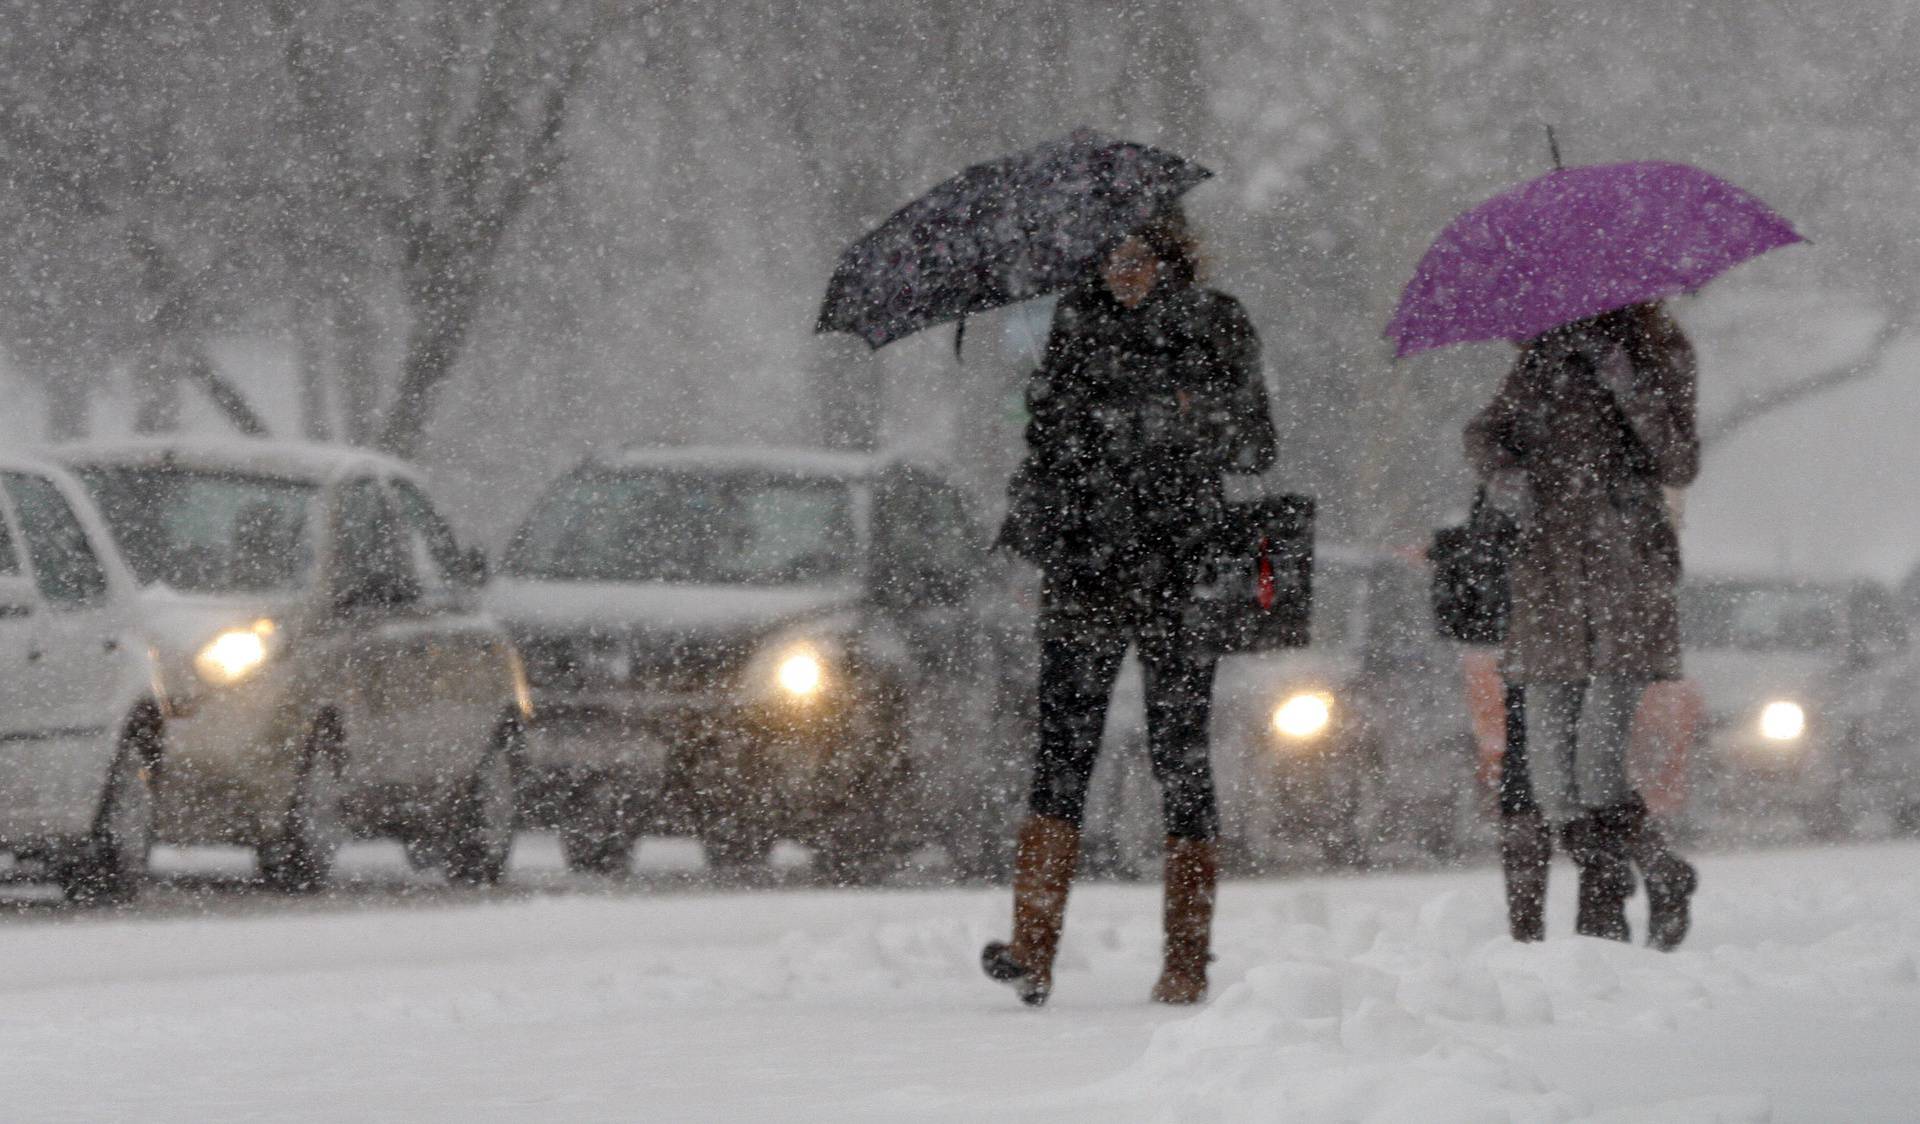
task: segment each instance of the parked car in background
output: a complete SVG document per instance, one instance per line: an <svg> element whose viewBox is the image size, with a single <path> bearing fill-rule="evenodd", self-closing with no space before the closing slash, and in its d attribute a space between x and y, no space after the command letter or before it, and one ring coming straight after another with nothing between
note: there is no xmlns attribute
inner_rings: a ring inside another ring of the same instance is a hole
<svg viewBox="0 0 1920 1124"><path fill-rule="evenodd" d="M138 630L152 653L152 685L164 747L154 785L157 838L183 844L228 843L257 847L262 875L284 889L311 889L327 883L338 848L351 836L396 836L417 862L440 865L456 880L487 884L502 876L514 830L514 783L530 701L517 657L504 631L480 610L483 557L461 547L413 468L357 449L247 441L218 443L168 440L72 446L54 452L87 494L138 588L131 599Z"/></svg>
<svg viewBox="0 0 1920 1124"><path fill-rule="evenodd" d="M1351 866L1394 848L1446 857L1464 845L1463 833L1475 823L1475 747L1460 661L1463 649L1434 635L1424 572L1418 564L1380 553L1335 545L1318 550L1310 644L1304 649L1230 655L1219 662L1213 703L1212 746L1228 860L1239 869L1255 871L1316 860ZM1108 747L1097 768L1089 810L1088 846L1093 864L1136 875L1157 871L1162 848L1157 789L1148 770L1137 666L1130 659L1109 714Z"/></svg>
<svg viewBox="0 0 1920 1124"><path fill-rule="evenodd" d="M134 624L134 582L107 544L105 532L72 479L47 461L0 455L0 849L42 868L76 900L119 901L133 897L145 875L154 817L152 782L161 761L161 705L154 691L150 655Z"/></svg>
<svg viewBox="0 0 1920 1124"><path fill-rule="evenodd" d="M976 855L1004 833L1007 744L997 703L999 654L984 582L986 536L956 489L936 470L872 456L774 450L697 448L638 450L588 459L552 483L513 535L488 599L525 654L536 706L522 805L531 822L558 828L570 866L617 871L640 833L693 834L718 867L758 863L779 838L811 845L826 868L845 877L873 876L922 843L940 843L957 856Z"/></svg>
<svg viewBox="0 0 1920 1124"><path fill-rule="evenodd" d="M1818 582L1778 578L1701 577L1683 583L1680 598L1688 677L1698 684L1706 703L1707 721L1695 771L1700 804L1716 830L1768 829L1790 818L1818 837L1834 837L1851 829L1861 816L1906 791L1897 782L1911 771L1917 734L1905 619L1886 588L1870 581Z"/></svg>

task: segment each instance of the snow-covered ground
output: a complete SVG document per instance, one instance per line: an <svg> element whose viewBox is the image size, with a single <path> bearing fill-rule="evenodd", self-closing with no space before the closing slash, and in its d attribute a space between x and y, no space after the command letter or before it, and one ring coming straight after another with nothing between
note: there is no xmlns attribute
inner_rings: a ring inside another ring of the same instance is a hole
<svg viewBox="0 0 1920 1124"><path fill-rule="evenodd" d="M1525 948L1504 941L1493 871L1228 883L1221 903L1215 1001L1196 1011L1157 1009L1144 1000L1157 961L1156 888L1107 884L1076 890L1053 1004L1031 1012L977 975L977 947L1005 926L1006 893L996 890L719 890L545 895L542 871L521 863L518 895L352 901L233 916L84 915L27 907L0 921L0 1115L8 1119L671 1120L1639 1120L1828 1121L1911 1120L1920 1109L1920 845L1885 844L1706 857L1696 936L1676 955L1566 937ZM1555 931L1570 926L1569 871L1556 869Z"/></svg>

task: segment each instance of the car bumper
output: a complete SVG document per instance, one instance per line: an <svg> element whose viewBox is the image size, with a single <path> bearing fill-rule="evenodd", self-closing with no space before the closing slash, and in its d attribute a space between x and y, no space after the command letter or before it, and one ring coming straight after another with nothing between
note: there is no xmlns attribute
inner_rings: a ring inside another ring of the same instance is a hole
<svg viewBox="0 0 1920 1124"><path fill-rule="evenodd" d="M256 843L272 830L289 797L296 760L288 748L298 744L298 723L281 709L279 693L270 689L232 689L210 692L186 705L176 705L165 724L164 745L156 792L156 831L159 839L179 843Z"/></svg>
<svg viewBox="0 0 1920 1124"><path fill-rule="evenodd" d="M677 830L687 806L697 795L751 801L755 806L795 808L847 795L820 791L849 742L846 708L829 705L805 708L744 700L732 694L591 696L536 693L522 780L522 805L532 823L550 825L563 821L580 802L614 800L662 828Z"/></svg>

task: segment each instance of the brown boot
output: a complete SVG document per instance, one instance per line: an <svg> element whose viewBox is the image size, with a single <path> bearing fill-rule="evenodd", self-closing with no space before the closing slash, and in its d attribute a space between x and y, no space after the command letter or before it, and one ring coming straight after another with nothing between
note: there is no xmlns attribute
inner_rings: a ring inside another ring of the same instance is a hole
<svg viewBox="0 0 1920 1124"><path fill-rule="evenodd" d="M1562 840L1579 870L1578 903L1575 930L1577 934L1624 942L1632 939L1624 905L1634 890L1634 877L1624 850L1624 841L1613 822L1601 812L1589 811L1562 828Z"/></svg>
<svg viewBox="0 0 1920 1124"><path fill-rule="evenodd" d="M1011 942L991 942L982 950L982 968L990 978L1014 987L1023 1002L1031 1006L1044 1005L1050 993L1052 969L1061 934L1069 887L1078 862L1080 831L1068 821L1035 814L1028 817L1019 833L1015 860L1013 906L1013 937Z"/></svg>
<svg viewBox="0 0 1920 1124"><path fill-rule="evenodd" d="M1690 899L1697 887L1699 877L1694 867L1671 850L1662 831L1651 817L1643 798L1637 792L1630 800L1602 812L1622 841L1625 853L1640 870L1647 889L1649 905L1648 945L1656 950L1670 951L1680 944L1690 928Z"/></svg>
<svg viewBox="0 0 1920 1124"><path fill-rule="evenodd" d="M1165 887L1163 918L1165 940L1163 972L1150 993L1153 1002L1183 1005L1200 1003L1206 995L1211 930L1218 874L1218 853L1215 841L1168 837L1164 871Z"/></svg>
<svg viewBox="0 0 1920 1124"><path fill-rule="evenodd" d="M1541 813L1536 810L1503 816L1500 822L1500 851L1511 937L1516 941L1528 942L1544 940L1547 884L1552 852L1551 835Z"/></svg>

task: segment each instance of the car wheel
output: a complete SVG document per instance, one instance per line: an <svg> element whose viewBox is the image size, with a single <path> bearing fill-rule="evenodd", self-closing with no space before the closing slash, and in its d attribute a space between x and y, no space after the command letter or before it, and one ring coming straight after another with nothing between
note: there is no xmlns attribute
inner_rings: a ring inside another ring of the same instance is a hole
<svg viewBox="0 0 1920 1124"><path fill-rule="evenodd" d="M281 836L260 850L261 872L269 885L284 892L303 893L321 890L330 882L338 853L351 835L342 806L344 787L341 775L342 739L332 724L322 722L310 733Z"/></svg>
<svg viewBox="0 0 1920 1124"><path fill-rule="evenodd" d="M708 865L716 870L737 871L743 868L765 864L776 838L758 825L745 823L734 817L722 817L702 826L699 835Z"/></svg>
<svg viewBox="0 0 1920 1124"><path fill-rule="evenodd" d="M445 841L429 833L415 833L402 838L403 851L409 867L417 871L444 872L446 862Z"/></svg>
<svg viewBox="0 0 1920 1124"><path fill-rule="evenodd" d="M826 821L815 839L818 867L835 883L862 884L880 881L897 869L915 844L913 824L913 773L908 754L908 730L904 699L888 693L864 706L851 735L850 751L866 758L843 795L844 801Z"/></svg>
<svg viewBox="0 0 1920 1124"><path fill-rule="evenodd" d="M70 901L93 904L111 904L132 901L148 874L148 860L154 832L154 800L151 782L151 751L157 743L158 732L151 724L136 722L124 739L111 767L95 827L79 855L61 870L62 891Z"/></svg>
<svg viewBox="0 0 1920 1124"><path fill-rule="evenodd" d="M473 886L494 885L505 875L516 825L516 799L512 734L507 736L484 758L455 801L447 847L447 873L451 880Z"/></svg>
<svg viewBox="0 0 1920 1124"><path fill-rule="evenodd" d="M1835 799L1802 806L1801 818L1810 837L1817 841L1828 842L1839 840L1848 834L1852 825L1846 812Z"/></svg>
<svg viewBox="0 0 1920 1124"><path fill-rule="evenodd" d="M630 867L631 851L637 837L629 822L630 816L612 783L603 777L586 781L575 800L571 800L558 829L563 855L570 870L581 873L608 875L626 873Z"/></svg>
<svg viewBox="0 0 1920 1124"><path fill-rule="evenodd" d="M619 829L569 823L561 828L560 839L563 855L568 868L577 873L615 875L628 872L634 839Z"/></svg>

